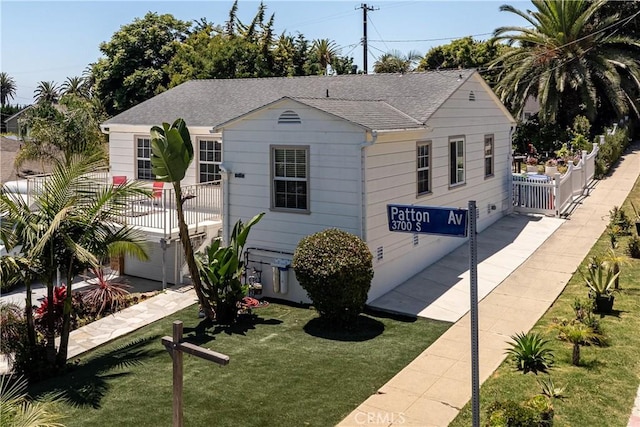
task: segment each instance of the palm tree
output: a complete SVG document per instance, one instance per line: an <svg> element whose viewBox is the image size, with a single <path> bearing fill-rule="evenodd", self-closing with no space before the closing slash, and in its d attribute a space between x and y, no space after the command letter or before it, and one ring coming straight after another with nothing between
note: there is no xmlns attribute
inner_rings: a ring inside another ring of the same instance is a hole
<svg viewBox="0 0 640 427"><path fill-rule="evenodd" d="M82 77L75 76L73 77L68 77L63 83L60 88L61 95L74 95L80 97L88 98L87 84L86 80Z"/></svg>
<svg viewBox="0 0 640 427"><path fill-rule="evenodd" d="M558 339L569 342L573 345L572 352L572 364L575 366L579 366L580 360L580 354L581 346L586 345L590 345L595 342L603 342L605 338L602 334L596 331L590 326L576 320L570 322L554 323L551 328L558 330Z"/></svg>
<svg viewBox="0 0 640 427"><path fill-rule="evenodd" d="M338 55L339 51L336 46L335 42L328 39L317 39L313 41L311 52L316 58L322 69L324 75L326 75L328 70L328 66L333 62L334 57Z"/></svg>
<svg viewBox="0 0 640 427"><path fill-rule="evenodd" d="M531 0L536 10L523 12L508 5L501 6L500 10L517 14L529 23L529 27L510 26L497 28L494 33L496 39L519 47L508 51L489 66L500 70L495 91L502 101L519 116L528 97L535 97L539 100L541 120L548 123L558 123L564 127L569 126L576 115L583 114L593 122L596 117L620 118L631 110L638 116L638 100L634 94L640 87L640 44L637 39L624 35L617 30L632 18L637 19L637 15L623 19L618 14L603 16L599 13L606 4L606 0Z"/></svg>
<svg viewBox="0 0 640 427"><path fill-rule="evenodd" d="M415 51L411 51L405 56L400 51L394 50L381 56L374 64L374 73L406 73L415 70L416 64L421 58L421 54Z"/></svg>
<svg viewBox="0 0 640 427"><path fill-rule="evenodd" d="M28 383L25 377L14 378L10 376L3 375L0 379L0 413L2 413L2 426L37 426L60 427L64 426L62 422L66 416L60 412L58 404L62 402L63 398L62 394L58 393L47 396L41 400L30 400L28 393Z"/></svg>
<svg viewBox="0 0 640 427"><path fill-rule="evenodd" d="M14 99L16 92L16 85L14 79L5 72L0 72L0 104L3 108L6 105L9 99Z"/></svg>
<svg viewBox="0 0 640 427"><path fill-rule="evenodd" d="M66 161L56 161L52 173L32 195L32 203L28 204L18 195L4 191L0 192L0 213L3 217L0 233L0 240L10 250L19 247L30 268L42 283L46 285L49 304L49 312L53 312L53 299L54 285L58 269L62 272L67 284L67 295L64 305L60 343L57 352L55 346L55 329L53 316L49 316L45 340L47 352L47 362L54 368L62 368L66 363L72 312L72 284L75 277L89 267L98 267L104 257L124 254L136 256L142 259L147 259L143 235L133 227L119 223L127 208L127 201L133 195L151 195L136 182L119 186L98 186L86 175L104 165L101 155L85 156L76 155Z"/></svg>
<svg viewBox="0 0 640 427"><path fill-rule="evenodd" d="M34 92L35 99L37 103L41 103L45 102L50 103L57 103L59 99L60 94L59 89L56 84L52 81L41 81L37 86Z"/></svg>

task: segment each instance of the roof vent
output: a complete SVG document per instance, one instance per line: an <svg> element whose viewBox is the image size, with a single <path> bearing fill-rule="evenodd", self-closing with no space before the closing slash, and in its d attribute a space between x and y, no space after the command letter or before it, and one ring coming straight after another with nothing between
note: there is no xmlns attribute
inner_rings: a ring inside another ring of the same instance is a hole
<svg viewBox="0 0 640 427"><path fill-rule="evenodd" d="M475 93L472 91L470 91L469 96L469 101L474 101L476 100Z"/></svg>
<svg viewBox="0 0 640 427"><path fill-rule="evenodd" d="M301 120L298 114L295 112L291 110L287 110L280 114L278 121L278 124L300 124Z"/></svg>

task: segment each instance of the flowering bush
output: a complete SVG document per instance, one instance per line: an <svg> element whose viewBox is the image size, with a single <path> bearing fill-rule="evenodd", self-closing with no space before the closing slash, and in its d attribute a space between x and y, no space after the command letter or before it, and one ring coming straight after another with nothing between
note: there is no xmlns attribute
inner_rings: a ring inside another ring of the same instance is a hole
<svg viewBox="0 0 640 427"><path fill-rule="evenodd" d="M556 159L550 159L546 161L546 166L552 167L557 166L558 163Z"/></svg>
<svg viewBox="0 0 640 427"><path fill-rule="evenodd" d="M367 245L359 237L338 229L328 229L321 232L308 236L301 240L295 251L292 264L296 277L300 284L307 292L321 318L333 325L341 327L347 327L352 326L364 307L373 276L372 256Z"/></svg>
<svg viewBox="0 0 640 427"><path fill-rule="evenodd" d="M526 163L528 165L533 166L537 166L538 164L538 159L535 157L530 156L530 157L527 158Z"/></svg>

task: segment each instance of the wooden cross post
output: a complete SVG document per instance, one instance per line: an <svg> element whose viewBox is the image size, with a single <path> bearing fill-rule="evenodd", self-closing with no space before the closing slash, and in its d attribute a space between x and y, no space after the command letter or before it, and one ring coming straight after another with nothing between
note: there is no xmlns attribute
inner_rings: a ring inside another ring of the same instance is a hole
<svg viewBox="0 0 640 427"><path fill-rule="evenodd" d="M185 352L216 363L223 366L229 364L229 356L189 343L182 342L183 326L183 321L173 321L173 337L166 336L162 338L162 342L171 355L173 362L173 427L183 427L182 393L183 387L183 353Z"/></svg>

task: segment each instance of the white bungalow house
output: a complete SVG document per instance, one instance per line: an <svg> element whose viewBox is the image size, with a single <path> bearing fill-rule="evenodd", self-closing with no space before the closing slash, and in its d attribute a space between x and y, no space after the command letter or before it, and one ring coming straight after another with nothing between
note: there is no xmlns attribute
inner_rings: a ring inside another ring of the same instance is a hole
<svg viewBox="0 0 640 427"><path fill-rule="evenodd" d="M210 209L209 221L198 229L203 243L220 234L225 241L237 219L247 220L262 211L267 213L251 232L246 256L249 272L260 271L264 295L303 303L309 300L288 266L300 238L333 226L357 235L366 241L374 257L375 273L368 300L376 299L466 241L461 238L389 232L386 213L387 204L460 207L466 208L469 200L477 201L479 232L511 210L511 136L516 122L474 69L418 73L188 81L106 121L101 127L109 135L111 175L151 181L149 127L183 118L189 128L196 151L195 161L183 183L199 197L197 186L212 185L197 209ZM157 249L150 263L125 260L124 273L158 279L163 265L172 283L182 281L180 252L175 233L149 234ZM160 251L160 239L175 250Z"/></svg>

